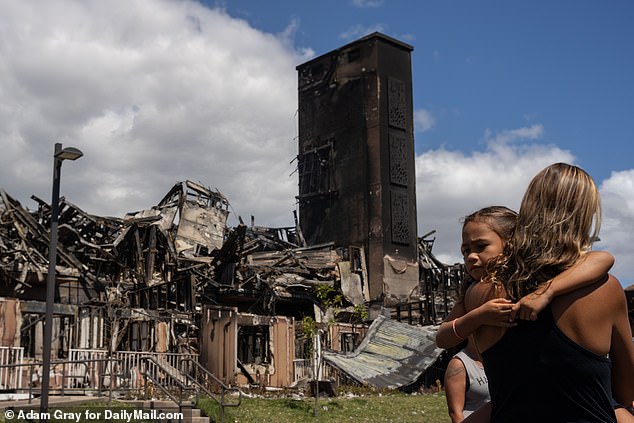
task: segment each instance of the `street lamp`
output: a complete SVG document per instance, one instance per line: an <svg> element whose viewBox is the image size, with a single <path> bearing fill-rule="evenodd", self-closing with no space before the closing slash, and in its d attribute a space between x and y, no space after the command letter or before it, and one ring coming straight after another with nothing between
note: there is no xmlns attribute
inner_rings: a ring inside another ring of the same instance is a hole
<svg viewBox="0 0 634 423"><path fill-rule="evenodd" d="M49 245L49 262L46 289L46 306L43 341L43 375L41 388L40 407L40 417L47 416L50 380L51 353L52 345L52 334L53 312L55 296L55 291L57 243L58 239L57 229L59 213L59 198L61 165L64 160L75 160L82 157L83 153L77 148L69 147L62 149L62 143L56 143L54 153L53 180L51 208L50 240Z"/></svg>

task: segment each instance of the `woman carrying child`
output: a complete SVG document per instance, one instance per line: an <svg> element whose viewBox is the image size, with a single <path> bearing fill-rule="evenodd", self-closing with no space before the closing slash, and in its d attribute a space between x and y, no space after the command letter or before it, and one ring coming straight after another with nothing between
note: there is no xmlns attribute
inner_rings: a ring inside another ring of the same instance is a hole
<svg viewBox="0 0 634 423"><path fill-rule="evenodd" d="M488 378L492 402L491 422L611 422L616 422L615 403L630 404L634 398L634 354L624 292L617 279L606 274L592 283L554 297L534 321L520 321L515 328L480 326L474 333L474 339L483 359ZM540 302L541 295L552 287L555 277L588 261L590 244L597 239L601 214L599 193L592 178L579 167L558 162L541 171L531 182L523 198L513 236L506 244L504 254L495 260L490 272L478 283L472 285L466 293L464 303L467 314L495 298L518 299L528 295Z"/></svg>
<svg viewBox="0 0 634 423"><path fill-rule="evenodd" d="M487 404L489 397L482 394L483 387L479 385L477 391L473 392L469 389L475 374L482 379L477 369L472 366L481 366L480 356L470 335L481 326L486 325L504 327L515 327L515 316L525 319L535 319L539 311L544 308L553 297L590 283L606 273L613 264L613 256L606 252L595 252L588 254L588 258L555 278L544 295L537 297L532 295L524 298L516 304L504 298L495 298L466 313L464 305L464 293L474 282L478 282L486 276L488 264L502 254L504 246L513 234L517 218L517 213L504 206L492 206L478 210L465 218L463 224L463 240L461 249L468 277L463 284L461 297L439 329L436 340L439 347L444 348L454 347L469 338L468 347L450 361L445 377L445 389L449 413L453 422L457 422L468 416L480 405ZM488 414L481 412L481 422L488 422ZM463 363L473 361L470 372Z"/></svg>

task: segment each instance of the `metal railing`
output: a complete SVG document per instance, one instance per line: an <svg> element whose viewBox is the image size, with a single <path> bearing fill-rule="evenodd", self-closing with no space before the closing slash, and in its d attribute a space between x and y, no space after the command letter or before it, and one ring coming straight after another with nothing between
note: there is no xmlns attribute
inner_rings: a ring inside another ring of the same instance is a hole
<svg viewBox="0 0 634 423"><path fill-rule="evenodd" d="M74 366L83 366L104 369L112 368L112 358L97 358L80 361L61 360L51 361L51 371L48 376L49 378L49 392L61 393L61 395L65 395L71 391L75 392L77 388L66 388L68 379L74 377L72 373L68 370ZM36 395L41 395L41 383L44 376L41 373L43 362L32 362L4 364L0 365L0 373L4 372L21 374L28 377L28 382L24 383L24 378L16 381L15 385L5 387L5 391L17 393L27 393L29 405ZM94 375L95 379L94 384L98 395L101 397L106 390L103 382L109 375L99 372ZM82 386L81 390L86 390Z"/></svg>
<svg viewBox="0 0 634 423"><path fill-rule="evenodd" d="M180 412L186 403L190 407L195 405L196 401L192 401L192 397L196 397L195 387L186 382L186 378L175 368L167 364L166 360L162 362L155 357L151 356L145 356L140 358L144 365L145 370L143 374L144 380L144 398L148 399L155 396L155 392L149 391L157 389L178 405Z"/></svg>
<svg viewBox="0 0 634 423"><path fill-rule="evenodd" d="M51 394L55 393L63 395L80 392L84 394L88 392L95 393L99 396L107 395L111 400L114 391L135 390L146 399L153 397L159 392L177 404L180 412L184 406L195 406L202 392L220 406L220 422L224 422L225 407L238 407L242 400L242 392L238 389L226 385L197 361L199 356L192 354L123 352L108 353L102 350L71 350L71 360L55 360L51 362L51 368L49 389ZM28 393L28 402L41 393L41 372L42 362L17 362L24 361L21 348L11 352L10 348L0 349L0 382L6 382L2 388L18 393ZM237 401L227 401L229 393L237 393Z"/></svg>
<svg viewBox="0 0 634 423"><path fill-rule="evenodd" d="M0 380L0 389L5 390L10 390L16 388L21 388L24 383L24 368L20 366L15 368L11 365L23 362L24 349L21 347L10 347L2 346L0 349L0 367Z"/></svg>
<svg viewBox="0 0 634 423"><path fill-rule="evenodd" d="M312 379L314 371L313 367L313 360L305 359L293 359L294 373L294 382L304 379Z"/></svg>
<svg viewBox="0 0 634 423"><path fill-rule="evenodd" d="M198 355L190 354L138 352L121 351L110 354L103 350L89 350L71 349L68 360L52 360L49 378L49 389L51 393L64 395L72 393L96 393L102 396L102 391L117 392L131 391L133 394L142 395L145 383L144 378L148 357L152 357L174 372L178 372L179 362L184 358L197 360ZM9 347L0 347L0 389L7 393L29 393L29 399L39 394L43 377L41 361L23 357L23 348Z"/></svg>
<svg viewBox="0 0 634 423"><path fill-rule="evenodd" d="M184 358L180 363L180 374L186 376L188 386L194 386L197 397L202 392L217 403L220 408L220 423L224 423L224 417L225 407L237 407L241 405L242 397L242 391L237 388L233 388L226 385L218 378L205 368L197 361L190 358ZM227 394L233 392L238 393L237 402L225 402Z"/></svg>
<svg viewBox="0 0 634 423"><path fill-rule="evenodd" d="M113 358L112 364L113 368L108 370L108 374L112 374L112 387L117 390L140 390L144 388L144 377L146 361L146 357L153 357L159 362L176 369L179 367L179 361L185 358L198 358L198 354L163 353L147 352L125 351L116 351L109 355ZM71 349L68 356L72 360L77 360L108 357L108 352L104 350L95 350ZM74 372L77 378L89 379L89 375L95 371L99 372L100 369L84 368ZM88 374L82 374L82 372L88 372Z"/></svg>

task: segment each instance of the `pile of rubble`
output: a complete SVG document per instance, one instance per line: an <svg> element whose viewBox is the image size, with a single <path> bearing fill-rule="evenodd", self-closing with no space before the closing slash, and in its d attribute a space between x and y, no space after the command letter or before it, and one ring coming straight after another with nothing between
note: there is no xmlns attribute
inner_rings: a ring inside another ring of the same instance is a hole
<svg viewBox="0 0 634 423"><path fill-rule="evenodd" d="M270 315L273 310L260 300L265 293L286 298L295 294L311 296L313 286L323 284L333 285L338 276L337 263L343 255L330 245L305 247L296 228L266 228L241 224L229 230L226 225L229 203L225 196L193 182L187 181L175 185L159 203L150 209L129 213L122 218L89 215L63 197L60 202L57 275L58 287L71 280L81 287L82 294L75 298L58 293L59 302L114 300L134 306L148 306L134 297L153 287L169 284L172 291L188 284L190 292L169 292L155 306L174 310L191 311L200 300L221 304L224 296L241 296L246 301L259 302L260 311ZM3 283L0 295L42 300L48 264L49 232L51 207L36 196L31 198L39 205L35 211L29 211L4 191L0 191L2 202L0 206L0 279Z"/></svg>
<svg viewBox="0 0 634 423"><path fill-rule="evenodd" d="M339 319L348 320L359 317L369 299L365 253L362 247L339 247L330 243L306 246L299 227L271 228L247 225L242 221L234 228L228 228L229 202L223 194L190 181L178 182L155 207L126 214L121 218L90 215L66 199L60 198L56 274L56 308L67 306L55 314L68 316L99 313L101 321L110 322L103 337L110 340L112 350L141 348L134 340L145 335L126 335L131 320L142 319L171 322L175 346L177 338L189 339L197 329L199 315L204 305L235 307L238 311L265 316L284 315L301 319L307 316L331 318L317 315L335 307ZM41 320L46 292L51 206L34 195L37 210L29 210L4 191L0 189L0 297L17 299L22 302L24 312L35 314L24 326L31 327ZM442 288L455 282L460 275L438 262L431 253L431 244L422 237L419 248L419 266L421 270L421 292L427 292L425 310L437 308L436 304L444 303L447 309L447 291ZM420 322L429 322L429 313L416 319Z"/></svg>

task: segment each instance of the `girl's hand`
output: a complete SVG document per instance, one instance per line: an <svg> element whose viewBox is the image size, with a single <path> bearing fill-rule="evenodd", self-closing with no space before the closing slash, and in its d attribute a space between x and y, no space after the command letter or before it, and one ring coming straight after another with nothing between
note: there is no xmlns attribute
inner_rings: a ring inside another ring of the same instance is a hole
<svg viewBox="0 0 634 423"><path fill-rule="evenodd" d="M513 306L512 315L513 320L517 318L524 320L536 320L538 315L550 302L552 298L547 289L540 292L533 292L523 297Z"/></svg>
<svg viewBox="0 0 634 423"><path fill-rule="evenodd" d="M497 298L488 301L480 306L482 325L496 326L501 327L511 327L516 325L513 318L512 313L514 305L510 300L502 298Z"/></svg>

